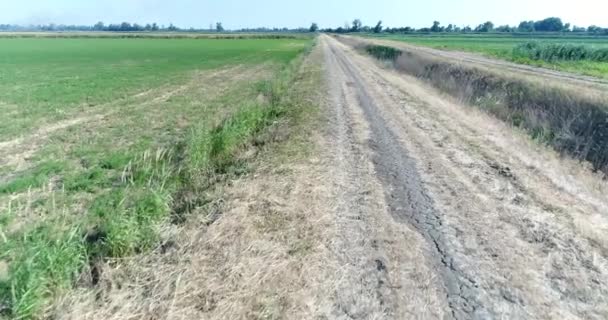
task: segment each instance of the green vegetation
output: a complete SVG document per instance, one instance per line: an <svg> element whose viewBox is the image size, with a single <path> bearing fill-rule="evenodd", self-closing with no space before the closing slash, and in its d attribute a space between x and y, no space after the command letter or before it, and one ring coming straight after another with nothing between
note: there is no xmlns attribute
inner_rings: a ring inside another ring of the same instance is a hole
<svg viewBox="0 0 608 320"><path fill-rule="evenodd" d="M293 48L288 43L301 44L309 40L288 40L256 39L234 40L182 39L72 39L66 38L46 39L0 39L0 111L13 114L10 121L0 124L0 140L20 134L25 130L38 126L42 120L55 121L65 118L71 111L82 110L131 96L148 88L183 81L189 76L188 71L211 69L226 65L252 65L270 61L284 63L293 57Z"/></svg>
<svg viewBox="0 0 608 320"><path fill-rule="evenodd" d="M600 77L608 79L608 62L593 60L583 60L575 61L566 59L562 60L552 60L548 61L520 55L515 48L533 41L544 47L553 47L557 46L574 47L583 46L588 51L602 51L608 49L608 37L599 37L551 34L547 35L497 34L487 34L483 35L477 34L466 35L458 34L416 35L412 34L404 35L385 35L381 36L387 39L396 40L443 50L454 50L478 53L491 57L519 63L545 67L565 71Z"/></svg>
<svg viewBox="0 0 608 320"><path fill-rule="evenodd" d="M394 60L398 58L402 53L402 51L392 47L376 45L368 45L365 49L367 53L377 58L377 59L388 60Z"/></svg>
<svg viewBox="0 0 608 320"><path fill-rule="evenodd" d="M601 62L608 62L608 47L604 48L595 48L583 45L576 45L564 43L550 43L528 42L519 45L515 47L513 53L515 57L520 57L535 60L540 60L548 62L552 62L561 60L574 61L587 60Z"/></svg>
<svg viewBox="0 0 608 320"><path fill-rule="evenodd" d="M35 148L34 156L23 159L26 169L0 177L0 264L9 264L8 273L0 276L0 316L21 319L38 318L55 297L70 289L83 274L89 274L91 286L99 281L98 262L148 251L162 245L162 224L183 222L184 216L207 204L206 191L217 182L244 169L240 154L255 141L257 145L264 142L259 137L280 119L291 115L289 105L284 98L294 80L303 52L310 44L309 40L293 39L271 40L31 39L1 39L0 74L3 79L0 89L4 94L0 110L11 118L0 125L1 140L36 131L35 126L83 116L103 114L102 120L83 122L37 138L45 141L28 141L27 145L2 150L18 154L24 148Z"/></svg>

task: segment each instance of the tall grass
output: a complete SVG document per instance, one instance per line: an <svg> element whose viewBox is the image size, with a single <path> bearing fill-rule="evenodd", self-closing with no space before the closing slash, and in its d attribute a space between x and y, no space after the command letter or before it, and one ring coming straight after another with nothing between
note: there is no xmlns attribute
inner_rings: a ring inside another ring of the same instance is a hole
<svg viewBox="0 0 608 320"><path fill-rule="evenodd" d="M513 56L517 58L526 58L534 60L540 60L550 62L562 60L569 61L577 61L586 60L600 62L608 62L608 48L595 48L585 45L578 44L558 43L527 42L517 45L513 50Z"/></svg>
<svg viewBox="0 0 608 320"><path fill-rule="evenodd" d="M42 317L45 306L64 290L69 290L81 273L89 271L94 285L97 262L112 258L119 258L147 251L159 246L160 229L163 224L179 220L174 217L191 207L180 204L185 201L204 203L204 190L212 186L216 176L229 172L231 167L238 163L239 155L258 137L279 119L291 115L284 98L294 80L302 57L298 57L282 69L273 79L258 86L258 92L264 99L244 102L239 108L214 127L199 127L192 129L182 142L169 149L149 150L132 159L120 159L103 163L103 168L122 168L119 178L112 180L105 180L111 187L93 200L84 217L76 222L71 221L46 221L39 227L29 228L7 237L0 228L0 261L9 263L8 275L0 280L0 313L15 319L30 319ZM79 176L64 179L64 188L84 188L88 183L80 183L82 179L105 179L99 168L91 168L92 172ZM38 183L61 168L50 166L39 169L34 182ZM183 200L183 190L188 190L199 198ZM25 183L8 186L4 192L21 188Z"/></svg>

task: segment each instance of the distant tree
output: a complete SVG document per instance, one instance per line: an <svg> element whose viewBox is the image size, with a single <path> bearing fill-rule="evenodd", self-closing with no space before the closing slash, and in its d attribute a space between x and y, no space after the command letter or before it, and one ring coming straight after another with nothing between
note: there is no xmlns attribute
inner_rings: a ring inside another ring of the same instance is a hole
<svg viewBox="0 0 608 320"><path fill-rule="evenodd" d="M453 32L454 30L454 26L451 24L450 24L445 28L445 32Z"/></svg>
<svg viewBox="0 0 608 320"><path fill-rule="evenodd" d="M572 32L578 33L582 33L586 32L586 28L584 27L573 26L572 28Z"/></svg>
<svg viewBox="0 0 608 320"><path fill-rule="evenodd" d="M535 25L534 21L521 21L517 29L520 32L534 32L535 30Z"/></svg>
<svg viewBox="0 0 608 320"><path fill-rule="evenodd" d="M103 31L105 28L105 26L103 22L100 21L96 23L93 28L96 31Z"/></svg>
<svg viewBox="0 0 608 320"><path fill-rule="evenodd" d="M508 25L503 25L498 27L497 28L496 26L495 31L500 32L511 32L515 31L516 28L513 27L513 28Z"/></svg>
<svg viewBox="0 0 608 320"><path fill-rule="evenodd" d="M118 31L125 31L123 32L131 31L132 27L130 23L126 22L122 22L120 26L120 30Z"/></svg>
<svg viewBox="0 0 608 320"><path fill-rule="evenodd" d="M600 27L595 25L592 25L587 28L587 32L592 33L600 33L604 30Z"/></svg>
<svg viewBox="0 0 608 320"><path fill-rule="evenodd" d="M216 31L219 32L223 32L224 30L224 28L221 22L217 22L216 25Z"/></svg>
<svg viewBox="0 0 608 320"><path fill-rule="evenodd" d="M441 32L442 30L441 25L440 27L440 22L438 21L434 21L432 27L430 29L431 32Z"/></svg>
<svg viewBox="0 0 608 320"><path fill-rule="evenodd" d="M538 21L534 22L534 27L535 31L546 32L559 32L563 31L564 27L564 25L561 19L556 17L551 17Z"/></svg>
<svg viewBox="0 0 608 320"><path fill-rule="evenodd" d="M159 30L159 26L157 25L158 24L154 22L151 27L152 32L153 31L157 31Z"/></svg>
<svg viewBox="0 0 608 320"><path fill-rule="evenodd" d="M372 31L375 33L381 33L383 29L382 22L383 21L379 21L373 29Z"/></svg>
<svg viewBox="0 0 608 320"><path fill-rule="evenodd" d="M565 23L562 31L566 32L570 32L571 30L571 24L569 23Z"/></svg>
<svg viewBox="0 0 608 320"><path fill-rule="evenodd" d="M309 31L313 33L318 31L319 29L318 24L316 23L312 23L309 29Z"/></svg>
<svg viewBox="0 0 608 320"><path fill-rule="evenodd" d="M457 26L454 27L454 32L458 33L462 31L462 28Z"/></svg>
<svg viewBox="0 0 608 320"><path fill-rule="evenodd" d="M463 27L462 31L465 33L470 32L472 32L473 31L471 27L467 25L468 26Z"/></svg>
<svg viewBox="0 0 608 320"><path fill-rule="evenodd" d="M169 31L177 31L180 29L174 25L171 22L169 26L167 29Z"/></svg>
<svg viewBox="0 0 608 320"><path fill-rule="evenodd" d="M494 24L490 21L488 21L482 24L481 24L477 27L475 29L476 32L489 32L493 31L494 27Z"/></svg>
<svg viewBox="0 0 608 320"><path fill-rule="evenodd" d="M354 32L360 32L362 28L362 21L359 19L354 19L352 23L352 26L351 31Z"/></svg>

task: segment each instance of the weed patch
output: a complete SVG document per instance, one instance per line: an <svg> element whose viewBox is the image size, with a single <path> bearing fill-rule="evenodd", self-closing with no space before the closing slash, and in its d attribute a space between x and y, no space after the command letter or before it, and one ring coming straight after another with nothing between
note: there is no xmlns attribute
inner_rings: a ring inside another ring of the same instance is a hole
<svg viewBox="0 0 608 320"><path fill-rule="evenodd" d="M513 50L513 55L515 59L521 58L525 58L533 60L541 60L551 62L562 60L569 61L578 61L585 60L601 62L608 62L608 48L594 48L589 46L578 44L556 43L527 42L516 46Z"/></svg>
<svg viewBox="0 0 608 320"><path fill-rule="evenodd" d="M213 126L200 125L193 128L172 146L148 150L136 156L116 152L97 160L87 159L81 172L62 175L62 187L67 194L86 192L95 195L84 215L72 221L47 221L4 236L7 240L0 244L0 261L7 261L9 265L8 279L0 281L0 310L9 317L27 319L40 317L45 307L60 293L71 288L81 273L89 268L93 274L95 262L115 258L120 258L148 251L159 246L160 230L163 224L184 220L173 217L188 213L198 205L206 203L205 191L221 180L218 176L227 177L234 167L239 167L239 155L278 121L291 115L285 96L294 80L302 57L294 59L278 72L272 80L256 86L255 96L251 97ZM40 166L18 179L0 188L0 193L19 192L45 183L52 176L63 172L65 168L61 163L50 163ZM96 277L91 274L93 285ZM261 94L265 99L256 99Z"/></svg>
<svg viewBox="0 0 608 320"><path fill-rule="evenodd" d="M55 161L51 161L39 165L33 169L24 173L20 176L0 186L0 194L16 193L25 191L30 188L37 188L48 182L51 176L59 173L65 170L65 164Z"/></svg>
<svg viewBox="0 0 608 320"><path fill-rule="evenodd" d="M395 60L402 54L401 50L392 47L377 45L368 45L365 49L367 53L373 56L378 59L385 60Z"/></svg>

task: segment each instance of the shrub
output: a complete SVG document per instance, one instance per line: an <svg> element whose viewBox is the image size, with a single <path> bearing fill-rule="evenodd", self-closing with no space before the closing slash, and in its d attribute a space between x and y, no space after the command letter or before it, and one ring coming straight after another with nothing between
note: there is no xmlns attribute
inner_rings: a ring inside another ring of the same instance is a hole
<svg viewBox="0 0 608 320"><path fill-rule="evenodd" d="M527 42L516 46L513 50L513 57L526 58L534 60L553 61L563 60L572 61L588 60L602 62L608 62L608 48L593 48L588 46L563 43L550 43L546 44L538 42Z"/></svg>
<svg viewBox="0 0 608 320"><path fill-rule="evenodd" d="M377 58L377 59L386 60L396 60L402 53L402 51L392 47L377 45L368 45L365 49L367 53Z"/></svg>

